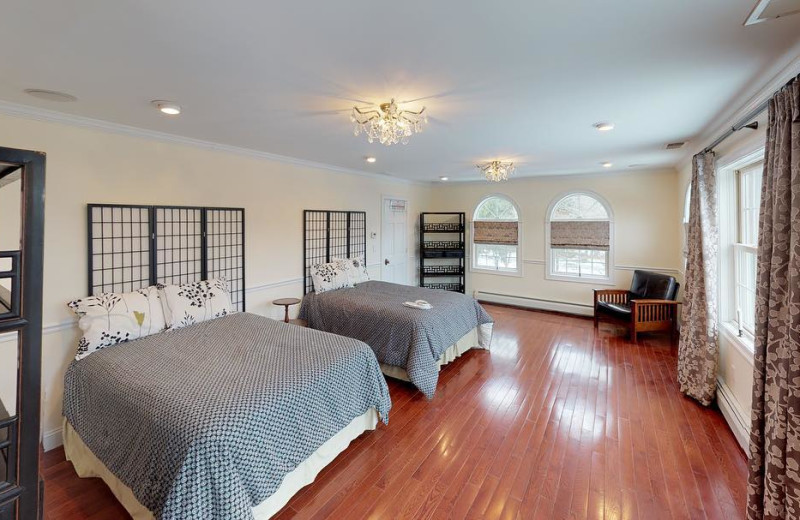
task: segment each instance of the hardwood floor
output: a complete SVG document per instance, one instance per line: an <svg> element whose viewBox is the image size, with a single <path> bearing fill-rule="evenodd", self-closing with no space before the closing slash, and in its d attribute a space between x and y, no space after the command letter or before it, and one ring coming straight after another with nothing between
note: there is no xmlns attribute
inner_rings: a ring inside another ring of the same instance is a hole
<svg viewBox="0 0 800 520"><path fill-rule="evenodd" d="M677 348L667 336L642 335L637 345L629 342L622 328L602 323L597 334L590 320L487 305L496 322L492 351L472 351L442 370L436 396L431 402L405 383L390 381L393 404L389 424L361 436L275 517L281 519L300 518L520 518L690 519L719 518L731 520L743 517L746 491L746 458L718 411L703 408L679 393L675 379ZM46 519L115 519L128 517L99 479L79 479L60 448L44 455Z"/></svg>

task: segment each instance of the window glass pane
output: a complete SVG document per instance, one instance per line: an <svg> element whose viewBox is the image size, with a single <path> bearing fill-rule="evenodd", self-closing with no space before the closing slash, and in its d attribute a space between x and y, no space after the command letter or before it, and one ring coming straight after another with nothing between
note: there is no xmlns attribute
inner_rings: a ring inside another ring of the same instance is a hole
<svg viewBox="0 0 800 520"><path fill-rule="evenodd" d="M508 200L500 197L490 197L483 201L476 210L474 219L479 220L518 220L518 215L516 209L512 203Z"/></svg>
<svg viewBox="0 0 800 520"><path fill-rule="evenodd" d="M474 250L474 255L475 259L474 264L476 268L506 271L513 271L517 270L517 246L503 245L475 244Z"/></svg>
<svg viewBox="0 0 800 520"><path fill-rule="evenodd" d="M556 204L551 215L551 220L570 220L585 219L604 220L609 218L608 214L602 203L590 195L584 194L573 194L565 197Z"/></svg>
<svg viewBox="0 0 800 520"><path fill-rule="evenodd" d="M738 240L742 243L756 246L757 242L760 198L760 193L763 167L761 164L745 169L739 172L739 234Z"/></svg>
<svg viewBox="0 0 800 520"><path fill-rule="evenodd" d="M551 272L558 275L582 277L604 277L608 276L608 252L601 250L592 250L564 249L559 248L551 250Z"/></svg>
<svg viewBox="0 0 800 520"><path fill-rule="evenodd" d="M751 333L754 333L755 311L756 279L756 269L757 255L753 250L739 247L737 247L734 255L734 259L736 263L736 308L737 314L741 319L741 327Z"/></svg>

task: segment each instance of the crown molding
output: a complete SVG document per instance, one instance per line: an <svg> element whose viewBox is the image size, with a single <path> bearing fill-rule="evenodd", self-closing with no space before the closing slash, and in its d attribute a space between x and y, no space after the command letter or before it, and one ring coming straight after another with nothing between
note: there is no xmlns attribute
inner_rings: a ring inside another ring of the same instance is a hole
<svg viewBox="0 0 800 520"><path fill-rule="evenodd" d="M764 84L742 104L734 103L734 106L740 106L732 112L728 112L727 117L721 117L723 123L715 125L713 121L708 124L698 137L691 139L693 146L688 148L675 165L675 169L681 169L691 161L692 156L701 151L717 137L729 129L741 119L754 110L771 97L789 81L800 73L800 44L796 44L787 55L795 56L769 80Z"/></svg>
<svg viewBox="0 0 800 520"><path fill-rule="evenodd" d="M421 181L396 177L297 158L246 148L203 140L96 119L0 100L0 114L32 120L59 124L96 130L109 133L173 144L184 145L206 150L227 153L240 156L289 164L297 166L330 171L335 173L353 175L403 184L430 185L430 181Z"/></svg>

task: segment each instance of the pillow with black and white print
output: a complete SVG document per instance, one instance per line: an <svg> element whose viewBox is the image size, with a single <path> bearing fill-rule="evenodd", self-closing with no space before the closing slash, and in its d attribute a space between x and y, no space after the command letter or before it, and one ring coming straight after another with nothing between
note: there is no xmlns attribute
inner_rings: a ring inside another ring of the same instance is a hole
<svg viewBox="0 0 800 520"><path fill-rule="evenodd" d="M311 274L315 292L319 294L324 292L353 286L343 265L339 262L331 262L329 263L317 264L311 267Z"/></svg>
<svg viewBox="0 0 800 520"><path fill-rule="evenodd" d="M232 314L232 305L227 283L224 279L212 279L181 285L159 285L158 288L168 329L175 329Z"/></svg>
<svg viewBox="0 0 800 520"><path fill-rule="evenodd" d="M128 293L107 293L75 300L67 304L79 317L79 326L83 333L79 343L75 359L79 360L98 350L123 342L133 340L163 331L166 325L164 314L156 287L152 286Z"/></svg>
<svg viewBox="0 0 800 520"><path fill-rule="evenodd" d="M332 260L340 265L346 271L349 280L351 284L356 284L368 281L370 280L364 259L364 256L356 256L358 257L346 258L333 258Z"/></svg>

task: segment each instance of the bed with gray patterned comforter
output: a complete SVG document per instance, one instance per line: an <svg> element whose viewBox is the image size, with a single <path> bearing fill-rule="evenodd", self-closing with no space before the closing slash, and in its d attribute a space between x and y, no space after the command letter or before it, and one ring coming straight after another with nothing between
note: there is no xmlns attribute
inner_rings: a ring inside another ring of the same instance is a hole
<svg viewBox="0 0 800 520"><path fill-rule="evenodd" d="M438 380L439 370L438 361L444 351L473 329L493 322L492 318L475 299L460 293L402 285L379 281L367 281L350 288L308 294L302 299L301 318L306 319L309 327L361 340L372 348L380 362L405 369L412 383L429 398L433 398ZM423 310L406 307L404 301L427 300L433 309Z"/></svg>
<svg viewBox="0 0 800 520"><path fill-rule="evenodd" d="M284 476L358 416L373 406L386 423L391 405L388 389L372 350L360 341L282 323L248 313L239 313L103 349L69 365L65 378L63 413L82 440L117 478L131 488L138 501L161 519L252 519L252 508L267 498L280 486Z"/></svg>

